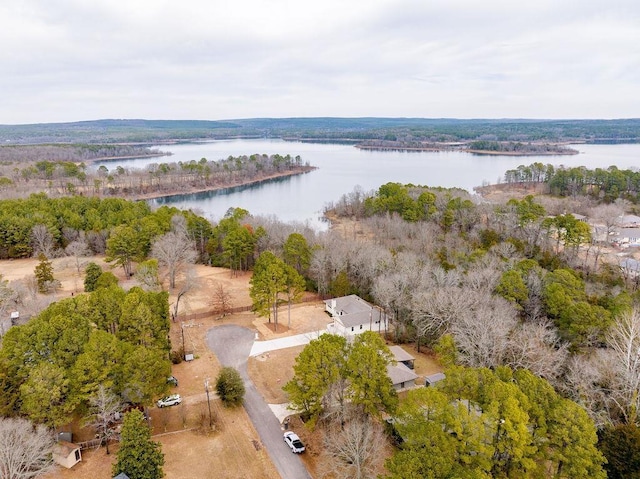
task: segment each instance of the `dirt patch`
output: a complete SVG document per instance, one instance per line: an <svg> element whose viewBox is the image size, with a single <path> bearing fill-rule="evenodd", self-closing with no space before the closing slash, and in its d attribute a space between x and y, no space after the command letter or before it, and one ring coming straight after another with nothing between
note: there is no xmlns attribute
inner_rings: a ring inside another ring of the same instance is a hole
<svg viewBox="0 0 640 479"><path fill-rule="evenodd" d="M267 403L274 404L281 404L287 402L287 397L282 388L287 382L293 378L293 366L295 359L303 349L304 345L290 348L267 352L255 357L250 358L248 364L248 372L257 389L262 395Z"/></svg>

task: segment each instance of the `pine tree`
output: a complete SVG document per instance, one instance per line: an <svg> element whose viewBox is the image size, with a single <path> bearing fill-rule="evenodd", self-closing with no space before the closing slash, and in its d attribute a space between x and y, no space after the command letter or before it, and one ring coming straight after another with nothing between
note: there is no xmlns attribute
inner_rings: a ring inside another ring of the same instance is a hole
<svg viewBox="0 0 640 479"><path fill-rule="evenodd" d="M93 292L96 288L96 284L98 279L102 273L102 268L95 263L90 262L85 269L84 290L86 292Z"/></svg>
<svg viewBox="0 0 640 479"><path fill-rule="evenodd" d="M159 479L164 477L163 469L164 459L160 444L151 440L151 432L149 427L145 422L143 414L138 410L133 410L125 414L121 434L120 447L117 454L117 461L114 465L112 471L114 476L124 472L131 479Z"/></svg>
<svg viewBox="0 0 640 479"><path fill-rule="evenodd" d="M42 252L38 256L39 264L35 268L34 273L36 277L39 293L47 293L53 281L54 281L53 268L52 264Z"/></svg>

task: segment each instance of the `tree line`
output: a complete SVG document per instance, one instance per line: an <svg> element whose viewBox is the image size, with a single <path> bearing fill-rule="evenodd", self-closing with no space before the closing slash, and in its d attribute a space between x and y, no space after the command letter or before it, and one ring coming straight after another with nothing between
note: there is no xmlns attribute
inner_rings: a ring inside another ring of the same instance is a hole
<svg viewBox="0 0 640 479"><path fill-rule="evenodd" d="M586 196L607 203L611 203L618 199L624 199L634 204L638 203L640 196L640 172L631 169L621 170L615 166L604 169L598 168L592 170L583 166L577 167L557 167L537 162L529 165L521 165L516 168L505 173L504 180L506 184L524 183L529 184L541 184L545 186L548 193L563 197L569 197Z"/></svg>
<svg viewBox="0 0 640 479"><path fill-rule="evenodd" d="M205 158L188 162L166 163L152 163L141 169L125 168L119 165L111 171L103 164L94 171L81 161L65 159L41 159L29 161L0 161L0 194L6 197L24 197L34 193L41 192L54 196L66 195L123 196L136 199L146 195L159 196L186 189L205 190L235 186L279 175L304 173L314 168L303 162L300 156L255 154L210 161ZM81 154L71 148L68 155L62 154L52 156L82 156L86 151L88 156L104 153L116 148L85 145L78 148ZM12 147L17 150L37 147ZM150 156L147 151L140 156Z"/></svg>

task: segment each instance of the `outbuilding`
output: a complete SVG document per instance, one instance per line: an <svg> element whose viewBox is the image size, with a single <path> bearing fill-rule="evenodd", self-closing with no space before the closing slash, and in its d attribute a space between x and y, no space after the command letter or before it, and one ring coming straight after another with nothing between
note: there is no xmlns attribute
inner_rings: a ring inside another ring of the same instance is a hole
<svg viewBox="0 0 640 479"><path fill-rule="evenodd" d="M56 463L64 467L69 469L82 460L80 445L67 441L61 440L54 446L53 453L53 458Z"/></svg>

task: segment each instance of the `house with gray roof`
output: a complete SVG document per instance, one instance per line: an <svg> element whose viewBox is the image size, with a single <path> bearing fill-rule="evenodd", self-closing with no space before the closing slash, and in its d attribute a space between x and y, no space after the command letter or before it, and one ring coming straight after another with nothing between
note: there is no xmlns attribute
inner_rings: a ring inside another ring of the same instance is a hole
<svg viewBox="0 0 640 479"><path fill-rule="evenodd" d="M325 311L331 315L333 319L333 323L328 326L329 333L338 334L347 337L356 335L369 330L378 332L385 331L384 316L381 310L356 295L347 296L325 300Z"/></svg>

